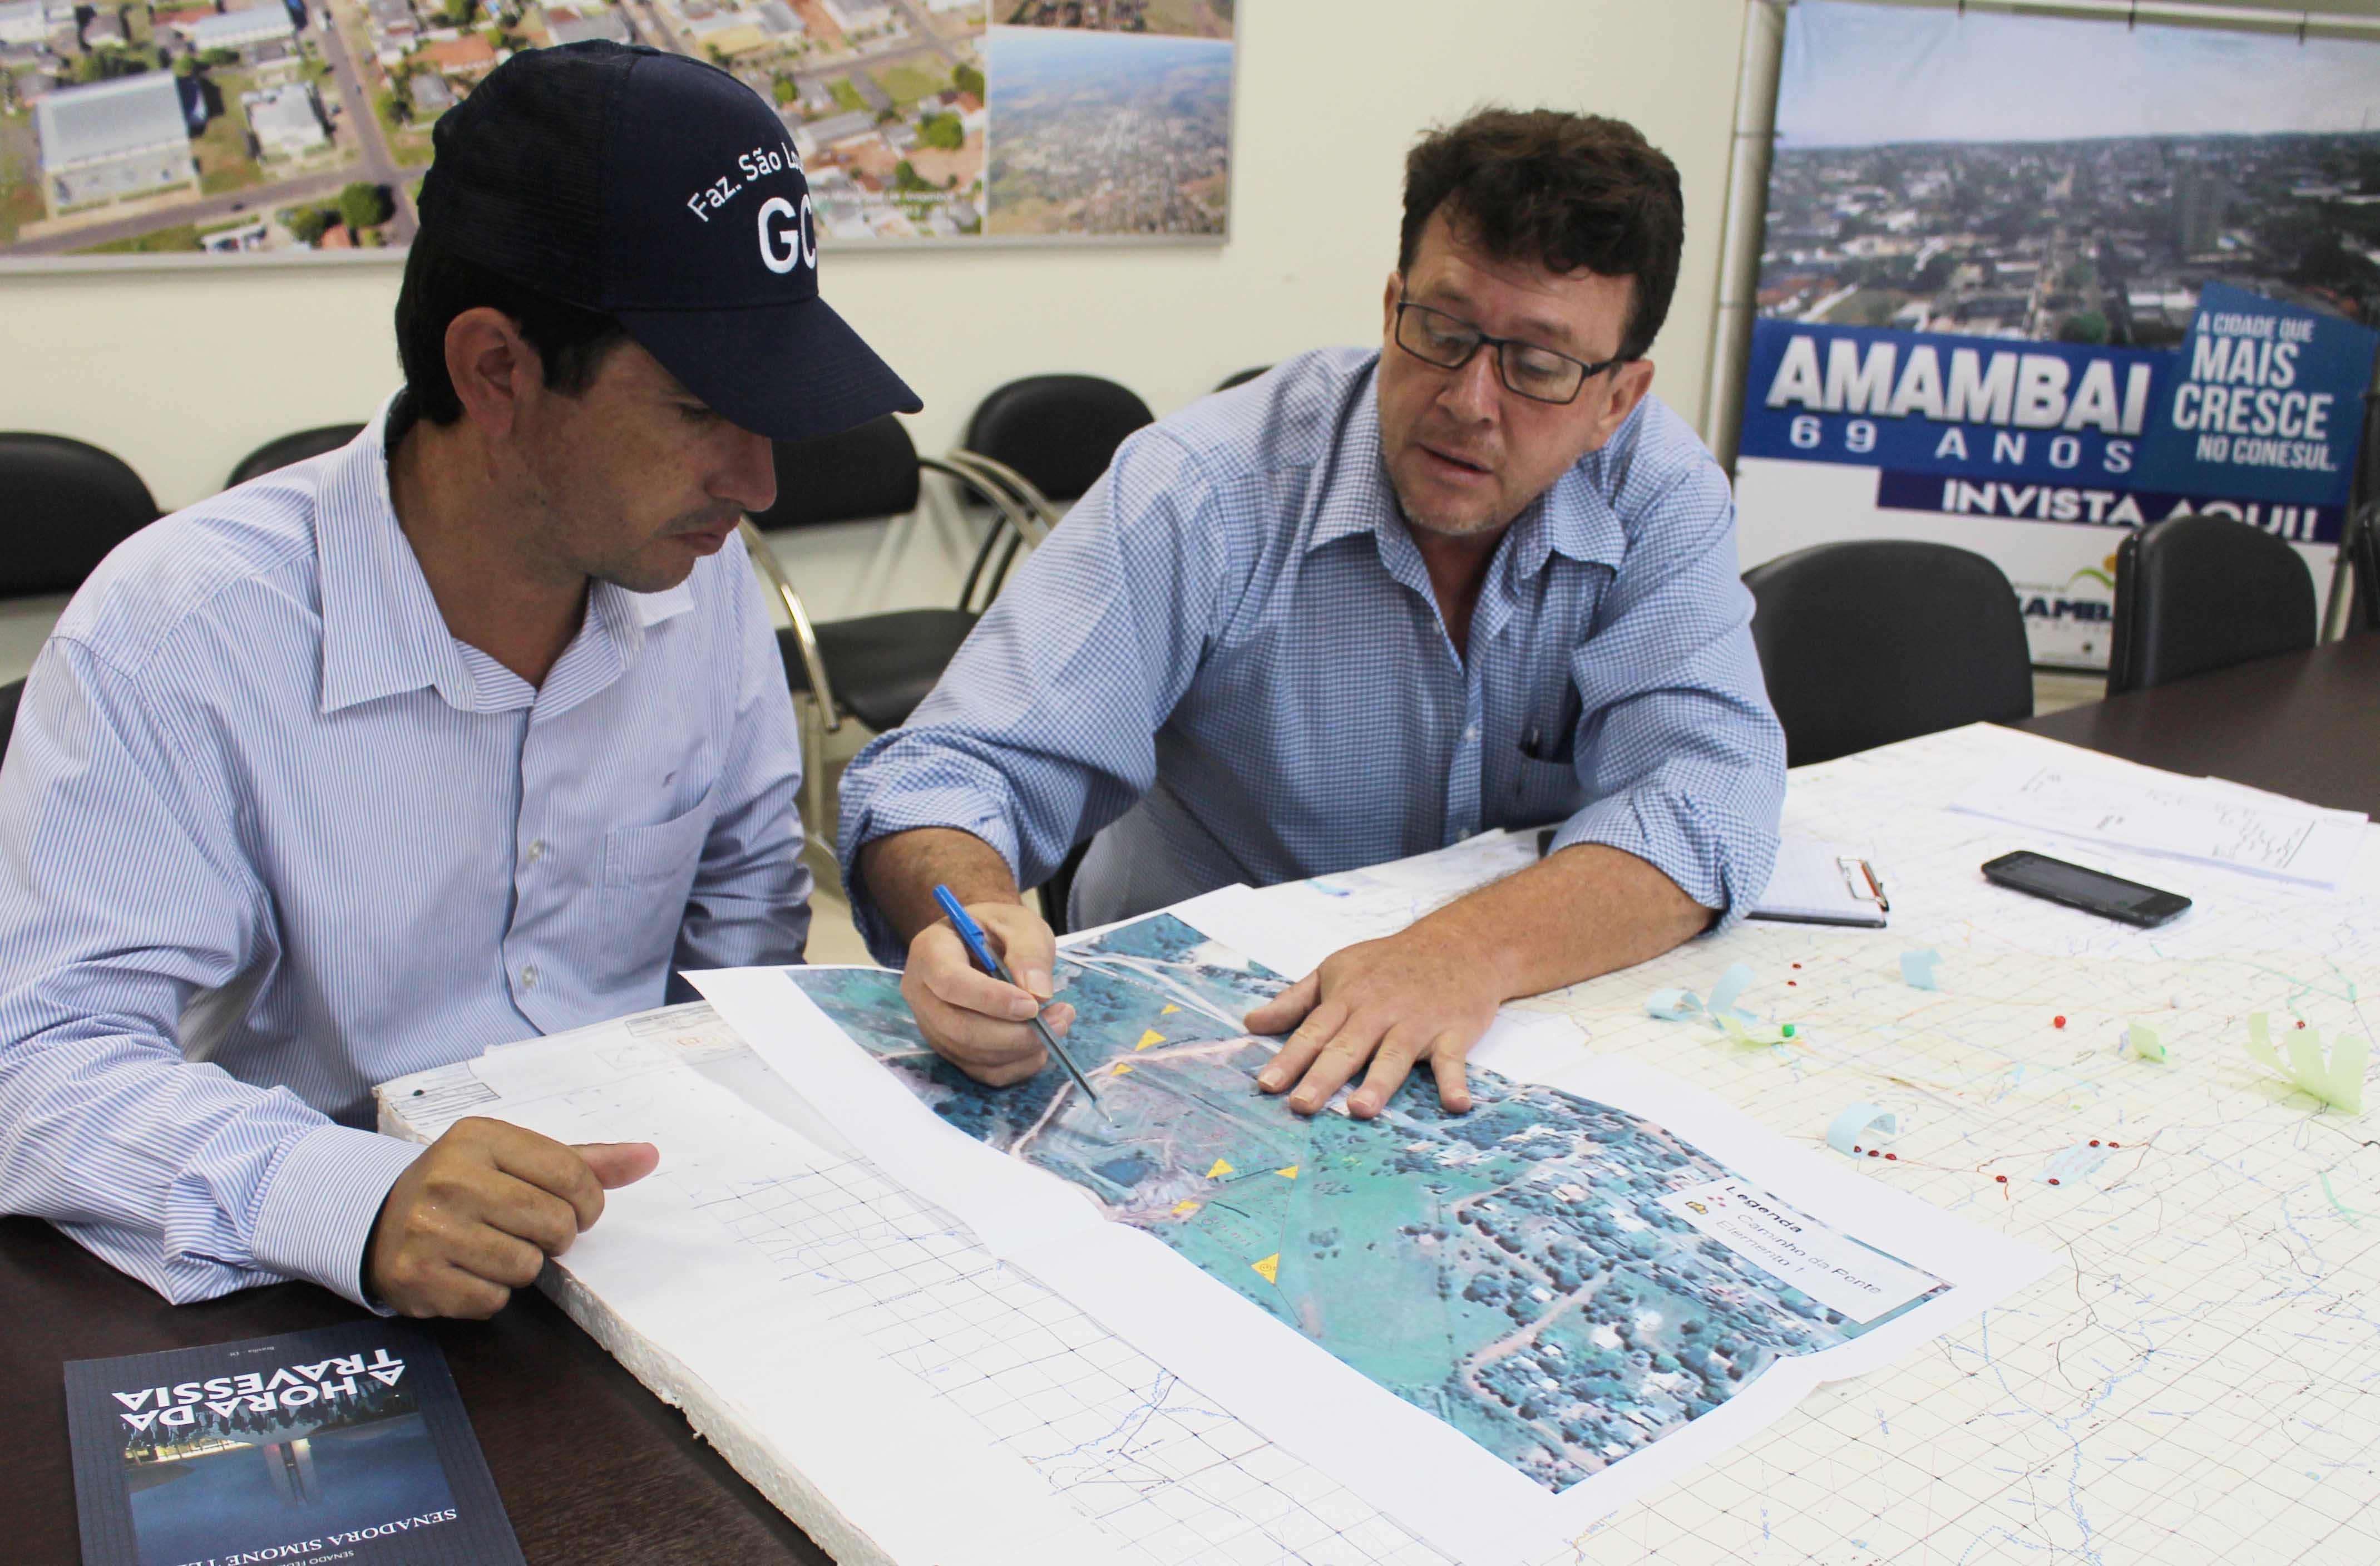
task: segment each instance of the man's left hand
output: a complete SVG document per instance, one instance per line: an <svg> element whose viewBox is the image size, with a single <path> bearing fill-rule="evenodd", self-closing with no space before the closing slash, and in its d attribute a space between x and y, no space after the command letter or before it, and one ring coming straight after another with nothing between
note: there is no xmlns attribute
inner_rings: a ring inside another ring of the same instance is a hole
<svg viewBox="0 0 2380 1566"><path fill-rule="evenodd" d="M1350 946L1333 954L1316 971L1244 1019L1250 1031L1268 1034L1296 1029L1257 1080L1269 1094L1292 1087L1290 1105L1299 1114L1313 1114L1360 1071L1364 1079L1348 1101L1348 1111L1359 1119L1376 1117L1419 1061L1428 1061L1444 1108L1460 1114L1471 1107L1463 1061L1492 1022L1501 999L1501 979L1469 944L1416 926L1396 936Z"/></svg>

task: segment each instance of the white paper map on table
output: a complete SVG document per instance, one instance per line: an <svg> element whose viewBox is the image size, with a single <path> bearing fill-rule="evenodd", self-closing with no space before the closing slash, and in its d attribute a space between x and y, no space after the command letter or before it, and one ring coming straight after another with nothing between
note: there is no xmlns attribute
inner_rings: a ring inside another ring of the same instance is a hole
<svg viewBox="0 0 2380 1566"><path fill-rule="evenodd" d="M613 1198L606 1217L555 1266L563 1306L844 1561L978 1561L1055 1496L1098 1534L1089 1551L1047 1529L1027 1535L1019 1553L1037 1566L1065 1559L1157 1566L1445 1566L1448 1559L985 1249L955 1217L920 1200L841 1145L827 1119L761 1063L704 1002L492 1050L479 1060L402 1079L382 1089L382 1130L428 1141L466 1114L490 1115L570 1140L659 1140L663 1168ZM882 1461L888 1450L964 1470L1003 1456L1029 1471L972 1515L938 1489L936 1506L919 1507L907 1467ZM834 1453L848 1454L885 1482L838 1481ZM834 1361L835 1377L812 1375L822 1355ZM645 1249L658 1231L666 1266Z"/></svg>
<svg viewBox="0 0 2380 1566"><path fill-rule="evenodd" d="M1958 796L1951 808L2073 838L2165 857L2203 863L2333 890L2350 868L2365 836L2364 817L2209 782L2163 776L2143 781L2079 754L2070 760L2017 760L1999 766Z"/></svg>
<svg viewBox="0 0 2380 1566"><path fill-rule="evenodd" d="M1448 1116L1422 1078L1371 1123L1330 1112L1304 1119L1252 1086L1274 1043L1247 1036L1237 1018L1281 982L1161 914L1062 951L1056 987L1078 1013L1069 1046L1100 1090L1111 1129L1054 1066L1026 1085L989 1090L927 1051L890 973L855 968L696 975L697 984L788 1079L828 1089L853 1140L907 1185L950 1206L1001 1254L1461 1560L1530 1560L1632 1496L1690 1469L1777 1417L1821 1380L1874 1368L2027 1283L2047 1258L1845 1179L1658 1074L1578 1060L1559 1087L1474 1072L1474 1109ZM1720 1187L1731 1190L1736 1244L1664 1200L1682 1193L1706 1216ZM798 992L819 1008L815 1025L786 1006ZM1802 1269L1795 1288L1755 1258Z"/></svg>

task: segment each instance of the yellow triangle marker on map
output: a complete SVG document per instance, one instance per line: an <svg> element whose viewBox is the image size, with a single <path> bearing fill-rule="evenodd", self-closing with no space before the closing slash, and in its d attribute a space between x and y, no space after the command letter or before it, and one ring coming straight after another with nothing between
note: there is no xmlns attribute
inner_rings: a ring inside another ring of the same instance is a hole
<svg viewBox="0 0 2380 1566"><path fill-rule="evenodd" d="M1130 1062L1121 1062L1114 1065L1111 1069L1111 1075L1119 1076L1132 1072L1135 1069Z"/></svg>
<svg viewBox="0 0 2380 1566"><path fill-rule="evenodd" d="M1176 1004L1169 1003L1160 1009L1160 1016L1176 1013L1181 1010L1181 1007Z"/></svg>
<svg viewBox="0 0 2380 1566"><path fill-rule="evenodd" d="M1214 1179L1234 1172L1233 1167L1226 1161L1219 1158L1207 1172L1206 1178Z"/></svg>
<svg viewBox="0 0 2380 1566"><path fill-rule="evenodd" d="M1145 1032L1135 1046L1135 1051L1144 1050L1153 1046L1166 1042L1164 1035L1152 1029Z"/></svg>
<svg viewBox="0 0 2380 1566"><path fill-rule="evenodd" d="M1278 1175L1284 1178L1293 1180L1298 1178L1302 1165L1293 1165L1272 1171Z"/></svg>
<svg viewBox="0 0 2380 1566"><path fill-rule="evenodd" d="M1280 1256L1276 1254L1251 1264L1252 1269L1256 1271L1269 1283L1277 1282Z"/></svg>
<svg viewBox="0 0 2380 1566"><path fill-rule="evenodd" d="M1176 1216L1185 1216L1198 1209L1203 1205L1196 1200L1185 1200L1179 1203L1172 1209Z"/></svg>

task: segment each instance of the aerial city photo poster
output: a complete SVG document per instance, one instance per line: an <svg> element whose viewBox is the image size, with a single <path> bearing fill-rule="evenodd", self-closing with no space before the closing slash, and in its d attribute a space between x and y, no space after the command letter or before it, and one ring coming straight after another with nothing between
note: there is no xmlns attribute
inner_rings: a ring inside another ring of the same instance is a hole
<svg viewBox="0 0 2380 1566"><path fill-rule="evenodd" d="M2113 556L2123 532L2183 511L2232 515L2299 545L2319 590L2327 584L2345 510L2380 326L2380 44L2362 40L1828 0L1802 0L1788 17L1737 468L1743 564L1841 536L1910 537L1957 544L1991 557L2017 588L2035 663L2104 669L2113 596Z"/></svg>
<svg viewBox="0 0 2380 1566"><path fill-rule="evenodd" d="M647 44L729 69L774 105L807 174L820 233L832 243L1222 241L1227 230L1236 0L0 0L0 270L125 264L125 257L210 263L399 254L414 234L435 122L515 52L595 38Z"/></svg>

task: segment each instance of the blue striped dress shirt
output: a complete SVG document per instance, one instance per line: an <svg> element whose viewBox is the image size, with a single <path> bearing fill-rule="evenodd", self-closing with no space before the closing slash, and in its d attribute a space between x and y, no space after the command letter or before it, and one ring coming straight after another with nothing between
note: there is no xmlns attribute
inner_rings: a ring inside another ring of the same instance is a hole
<svg viewBox="0 0 2380 1566"><path fill-rule="evenodd" d="M1751 598L1737 578L1733 503L1723 473L1684 422L1652 398L1512 522L1489 565L1463 655L1452 645L1384 468L1378 418L1376 352L1310 353L1136 434L980 623L908 726L875 740L843 776L839 853L863 934L884 961L903 954L853 869L857 850L880 836L924 826L954 826L984 838L1028 887L1045 879L1078 838L1103 826L1075 883L1076 926L1129 916L1236 880L1265 886L1434 850L1483 829L1560 822L1555 846L1604 842L1647 860L1699 903L1734 918L1766 885L1777 847L1785 751L1749 634Z"/></svg>
<svg viewBox="0 0 2380 1566"><path fill-rule="evenodd" d="M373 1083L476 1056L486 1046L662 1005L674 967L797 961L808 934L809 877L799 863L797 732L773 634L738 539L660 594L594 585L580 629L540 688L450 634L392 508L382 437L386 409L352 445L161 520L114 552L75 597L37 660L0 777L0 1211L45 1216L93 1252L178 1303L295 1276L360 1300L359 1259L379 1204L419 1148L370 1132Z"/></svg>

